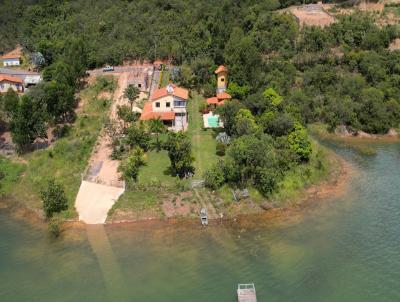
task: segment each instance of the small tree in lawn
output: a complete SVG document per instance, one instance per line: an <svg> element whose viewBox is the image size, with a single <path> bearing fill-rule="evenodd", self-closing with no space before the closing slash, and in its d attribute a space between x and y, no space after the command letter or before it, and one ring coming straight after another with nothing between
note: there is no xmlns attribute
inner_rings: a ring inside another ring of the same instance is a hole
<svg viewBox="0 0 400 302"><path fill-rule="evenodd" d="M162 121L158 118L159 119L153 119L149 120L149 128L152 133L156 134L156 148L157 152L159 152L161 148L160 140L159 139L159 135L165 132L165 126Z"/></svg>
<svg viewBox="0 0 400 302"><path fill-rule="evenodd" d="M134 101L139 97L140 92L138 88L131 84L124 90L124 92L123 96L129 100L131 107L131 112L132 110Z"/></svg>
<svg viewBox="0 0 400 302"><path fill-rule="evenodd" d="M63 186L54 179L50 179L47 184L47 185L40 193L43 203L43 208L47 218L51 218L55 212L57 213L67 209L68 207L68 203L66 195Z"/></svg>
<svg viewBox="0 0 400 302"><path fill-rule="evenodd" d="M144 151L140 147L136 147L133 151L121 164L118 169L122 174L123 178L123 179L127 181L132 180L136 181L138 176L139 170L140 167L145 165L146 164Z"/></svg>
<svg viewBox="0 0 400 302"><path fill-rule="evenodd" d="M194 169L193 165L194 159L191 149L191 143L189 138L182 132L171 132L168 134L168 138L164 145L164 147L168 152L169 157L171 162L171 167L174 172L180 177L184 177L189 173L193 173Z"/></svg>

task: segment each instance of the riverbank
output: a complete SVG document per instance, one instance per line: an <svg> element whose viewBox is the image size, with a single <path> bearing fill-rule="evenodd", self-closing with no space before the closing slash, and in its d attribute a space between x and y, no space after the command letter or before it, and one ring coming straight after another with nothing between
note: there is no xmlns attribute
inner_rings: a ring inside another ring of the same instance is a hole
<svg viewBox="0 0 400 302"><path fill-rule="evenodd" d="M223 217L215 215L210 220L210 225L216 225L220 223L224 225L233 223L242 226L256 226L260 219L264 219L279 222L277 221L285 220L290 216L296 215L314 204L339 197L345 194L351 179L357 175L357 171L353 166L331 150L324 149L327 154L327 158L329 162L329 166L333 168L327 176L319 181L296 191L296 196L286 200L280 200L281 205L271 207L266 210L258 204L249 199L236 203L232 203L230 207L226 208ZM112 225L119 225L129 223L150 225L167 224L198 225L198 213L191 213L194 215L175 215L171 216L161 215L158 211L145 210L143 211L121 211L113 212L105 224ZM33 225L45 225L45 219L40 210L29 208L23 204L9 198L0 201L0 209L6 209L9 214L14 218L30 222ZM63 221L63 229L66 230L73 228L86 228L85 224L77 220L77 217ZM187 196L191 194L198 196L205 192L191 192L187 191L182 192L183 196ZM186 203L188 200L183 197L178 202Z"/></svg>
<svg viewBox="0 0 400 302"><path fill-rule="evenodd" d="M193 209L200 209L199 202L199 198L213 200L209 203L215 204L215 201L223 201L221 207L214 207L210 209L211 205L206 204L212 225L216 221L223 221L252 220L253 215L262 216L268 219L279 218L302 209L313 203L319 202L325 199L330 199L339 197L346 193L350 181L357 173L355 168L338 155L332 151L324 148L324 150L329 167L329 173L315 182L282 195L276 194L269 200L265 199L257 200L258 196L253 197L255 192L250 189L250 197L242 200L238 202L223 200L223 198L228 198L224 189L222 192L211 192L205 189L197 189L190 191L181 192L178 194L168 194L160 195L161 201L161 211L157 206L152 209L137 210L129 209L119 209L111 211L110 215L106 222L107 224L138 223L153 221L157 223L161 221L175 223L179 221L194 221L197 225L198 221L198 212L193 211Z"/></svg>
<svg viewBox="0 0 400 302"><path fill-rule="evenodd" d="M310 133L322 139L332 140L333 141L358 143L359 142L400 142L400 136L397 131L393 129L387 134L370 134L360 131L359 135L353 135L349 133L345 134L342 134L328 131L328 126L324 124L318 123L308 125L308 129Z"/></svg>

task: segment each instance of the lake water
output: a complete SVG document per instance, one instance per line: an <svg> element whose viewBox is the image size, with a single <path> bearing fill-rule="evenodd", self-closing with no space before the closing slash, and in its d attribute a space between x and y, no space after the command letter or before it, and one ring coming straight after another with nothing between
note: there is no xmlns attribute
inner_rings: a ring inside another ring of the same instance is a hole
<svg viewBox="0 0 400 302"><path fill-rule="evenodd" d="M376 156L362 156L341 147L337 151L358 168L359 174L352 182L348 194L344 197L312 205L306 209L275 222L257 219L257 227L234 223L209 227L203 231L196 223L175 224L157 223L132 224L69 230L62 238L55 240L49 238L45 229L35 228L26 223L12 219L6 210L0 210L0 301L143 301L148 302L206 301L231 302L236 301L236 287L238 283L255 282L259 301L400 301L400 144L395 144L377 145L378 151Z"/></svg>

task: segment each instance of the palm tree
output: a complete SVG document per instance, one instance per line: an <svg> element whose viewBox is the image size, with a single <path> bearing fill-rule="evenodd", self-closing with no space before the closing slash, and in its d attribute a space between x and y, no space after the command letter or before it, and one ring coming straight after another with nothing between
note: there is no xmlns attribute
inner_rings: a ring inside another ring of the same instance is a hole
<svg viewBox="0 0 400 302"><path fill-rule="evenodd" d="M133 102L139 97L140 91L138 88L131 84L129 84L124 91L124 92L123 96L129 100L131 107L131 112L133 107Z"/></svg>
<svg viewBox="0 0 400 302"><path fill-rule="evenodd" d="M161 145L159 139L159 135L165 132L165 126L162 121L158 118L159 119L153 119L149 120L149 128L151 132L156 134L156 147L158 153L161 149Z"/></svg>

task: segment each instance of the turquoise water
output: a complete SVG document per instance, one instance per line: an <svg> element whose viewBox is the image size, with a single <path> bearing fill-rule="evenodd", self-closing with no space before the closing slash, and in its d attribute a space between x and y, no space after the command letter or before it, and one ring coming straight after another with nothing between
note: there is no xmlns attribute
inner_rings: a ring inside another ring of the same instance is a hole
<svg viewBox="0 0 400 302"><path fill-rule="evenodd" d="M343 197L314 204L283 219L271 221L251 216L237 222L213 225L205 229L200 228L198 223L145 223L70 230L58 241L48 237L45 230L11 218L7 210L0 210L0 301L197 301L236 302L235 290L237 283L255 282L259 301L367 301L400 301L400 144L377 145L378 151L376 156L363 156L346 149L338 149L358 170L358 176L352 180L349 192Z"/></svg>
<svg viewBox="0 0 400 302"><path fill-rule="evenodd" d="M215 116L212 116L208 117L208 123L210 127L218 127L219 123L219 118Z"/></svg>

